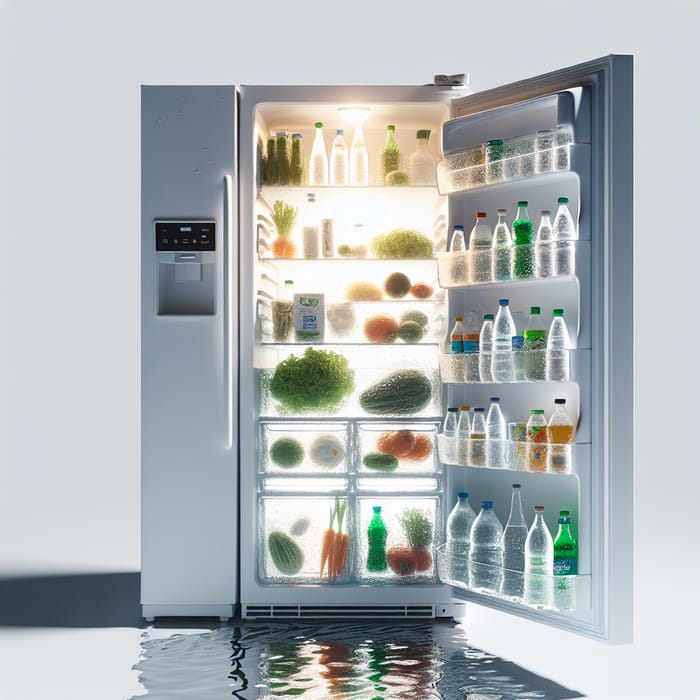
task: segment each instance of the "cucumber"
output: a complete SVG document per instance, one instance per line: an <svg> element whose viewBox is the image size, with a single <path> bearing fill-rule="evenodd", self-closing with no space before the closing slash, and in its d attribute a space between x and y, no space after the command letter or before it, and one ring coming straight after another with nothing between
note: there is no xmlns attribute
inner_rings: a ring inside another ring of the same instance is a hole
<svg viewBox="0 0 700 700"><path fill-rule="evenodd" d="M368 468L376 471L389 472L394 471L398 466L399 462L398 458L393 455L375 452L364 455L363 464Z"/></svg>
<svg viewBox="0 0 700 700"><path fill-rule="evenodd" d="M427 406L430 401L432 392L431 384L427 377L417 370L400 370L390 374L361 393L359 399L360 405L367 413L385 415L403 415L417 413Z"/></svg>
<svg viewBox="0 0 700 700"><path fill-rule="evenodd" d="M268 537L268 546L273 563L282 574L291 576L296 574L301 570L303 563L303 553L299 547L289 536L282 532L278 531L273 531Z"/></svg>

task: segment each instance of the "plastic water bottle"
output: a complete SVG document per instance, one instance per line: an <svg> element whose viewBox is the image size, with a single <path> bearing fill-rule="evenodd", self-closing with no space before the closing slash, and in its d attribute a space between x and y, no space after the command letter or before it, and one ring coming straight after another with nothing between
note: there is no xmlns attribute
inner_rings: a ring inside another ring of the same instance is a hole
<svg viewBox="0 0 700 700"><path fill-rule="evenodd" d="M554 276L554 261L552 235L551 212L547 210L542 210L535 243L535 276L538 278L545 278Z"/></svg>
<svg viewBox="0 0 700 700"><path fill-rule="evenodd" d="M350 152L349 173L351 186L367 186L369 182L368 154L361 123L357 122L355 126Z"/></svg>
<svg viewBox="0 0 700 700"><path fill-rule="evenodd" d="M470 261L470 281L473 283L481 283L491 281L491 251L493 239L491 231L486 221L486 212L478 212L476 215L476 220L469 237Z"/></svg>
<svg viewBox="0 0 700 700"><path fill-rule="evenodd" d="M513 279L528 279L533 277L534 273L533 225L528 212L528 202L524 200L519 201L515 219L512 226L514 243L513 262L512 275Z"/></svg>
<svg viewBox="0 0 700 700"><path fill-rule="evenodd" d="M450 335L450 350L451 354L464 353L464 337L465 331L463 323L463 316L456 316L454 325Z"/></svg>
<svg viewBox="0 0 700 700"><path fill-rule="evenodd" d="M515 326L510 312L508 299L499 299L499 309L496 315L493 328L493 341L491 371L493 382L513 382L515 375L512 348L512 337L516 335Z"/></svg>
<svg viewBox="0 0 700 700"><path fill-rule="evenodd" d="M437 159L430 150L429 139L431 131L428 129L419 129L416 134L416 147L409 159L409 180L411 185L435 185L436 179Z"/></svg>
<svg viewBox="0 0 700 700"><path fill-rule="evenodd" d="M559 197L557 210L552 228L552 235L554 250L554 274L558 276L575 275L575 258L576 250L574 241L579 238L576 226L568 206L570 200L566 197Z"/></svg>
<svg viewBox="0 0 700 700"><path fill-rule="evenodd" d="M558 531L553 543L554 602L554 606L560 610L575 610L575 579L569 578L578 574L578 552L577 543L571 532L571 518L567 515L561 515L567 511L561 511L558 520Z"/></svg>
<svg viewBox="0 0 700 700"><path fill-rule="evenodd" d="M547 432L546 434L547 423L543 409L532 409L526 427L526 467L528 471L537 472L546 472L547 466Z"/></svg>
<svg viewBox="0 0 700 700"><path fill-rule="evenodd" d="M535 506L535 518L528 532L525 545L525 577L524 596L527 603L540 607L552 607L553 548L553 543L551 535L544 520L544 506Z"/></svg>
<svg viewBox="0 0 700 700"><path fill-rule="evenodd" d="M448 263L449 269L448 275L451 284L459 285L466 284L467 280L467 260L464 252L466 247L463 226L459 225L455 225L451 236L448 243L448 251L456 255L451 255Z"/></svg>
<svg viewBox="0 0 700 700"><path fill-rule="evenodd" d="M476 309L469 312L464 338L465 366L465 382L480 382L479 362L480 330L482 315Z"/></svg>
<svg viewBox="0 0 700 700"><path fill-rule="evenodd" d="M544 381L546 378L546 338L547 332L545 327L545 323L541 315L541 310L539 306L532 306L530 309L530 316L524 331L524 348L526 352L526 377L528 381Z"/></svg>
<svg viewBox="0 0 700 700"><path fill-rule="evenodd" d="M520 484L512 484L512 491L510 513L503 534L503 570L502 593L506 596L518 599L522 598L524 591L525 545L528 533L528 529L523 515Z"/></svg>
<svg viewBox="0 0 700 700"><path fill-rule="evenodd" d="M507 423L500 407L500 397L490 397L491 402L486 419L486 466L493 468L503 468L507 467L506 460Z"/></svg>
<svg viewBox="0 0 700 700"><path fill-rule="evenodd" d="M330 185L335 186L347 186L349 182L349 169L348 152L343 129L337 129L335 138L332 144L330 164Z"/></svg>
<svg viewBox="0 0 700 700"><path fill-rule="evenodd" d="M455 464L457 451L457 433L458 411L458 407L448 407L447 412L443 421L442 431L444 450L444 454L442 457L442 461L449 464Z"/></svg>
<svg viewBox="0 0 700 700"><path fill-rule="evenodd" d="M484 316L479 338L479 373L481 382L493 382L493 378L491 369L492 359L493 323L494 314L485 314Z"/></svg>
<svg viewBox="0 0 700 700"><path fill-rule="evenodd" d="M461 252L465 250L465 245L464 230L463 226L459 225L455 225L453 229L453 233L450 239L449 246L449 251L454 252Z"/></svg>
<svg viewBox="0 0 700 700"><path fill-rule="evenodd" d="M503 528L501 523L493 510L493 501L482 501L481 510L474 521L470 534L469 567L470 587L475 590L498 594L501 588L503 557L502 542Z"/></svg>
<svg viewBox="0 0 700 700"><path fill-rule="evenodd" d="M526 381L526 353L524 347L524 335L514 335L512 338L512 346L514 370L514 382L522 382Z"/></svg>
<svg viewBox="0 0 700 700"><path fill-rule="evenodd" d="M471 426L470 405L460 405L459 409L457 427L457 463L466 466L468 456L467 454L469 437L471 433Z"/></svg>
<svg viewBox="0 0 700 700"><path fill-rule="evenodd" d="M563 382L570 380L570 364L569 355L570 341L568 331L564 317L564 313L563 309L554 309L552 321L549 330L547 338L546 361L546 377L547 381L554 381Z"/></svg>
<svg viewBox="0 0 700 700"><path fill-rule="evenodd" d="M303 247L303 257L309 259L315 259L320 257L321 246L320 229L320 219L316 204L316 197L315 193L307 193L307 203L304 212L302 225Z"/></svg>
<svg viewBox="0 0 700 700"><path fill-rule="evenodd" d="M482 467L486 465L486 452L485 448L486 440L486 435L485 412L483 407L476 407L473 414L467 452L467 466Z"/></svg>
<svg viewBox="0 0 700 700"><path fill-rule="evenodd" d="M448 575L450 580L468 584L470 534L473 523L476 518L476 514L469 503L468 499L469 495L467 492L460 492L456 503L449 515L447 521L446 550Z"/></svg>
<svg viewBox="0 0 700 700"><path fill-rule="evenodd" d="M553 473L570 473L572 469L572 445L575 441L575 428L566 408L566 398L554 398L554 410L547 426L547 440L548 444L547 457L547 471Z"/></svg>
<svg viewBox="0 0 700 700"><path fill-rule="evenodd" d="M315 133L310 156L309 171L309 185L314 186L321 186L328 185L329 178L328 177L329 168L328 157L323 132L323 125L321 121L314 124L315 129Z"/></svg>
<svg viewBox="0 0 700 700"><path fill-rule="evenodd" d="M512 255L512 239L510 231L505 219L506 209L497 209L498 220L493 233L492 246L492 279L495 281L511 279Z"/></svg>

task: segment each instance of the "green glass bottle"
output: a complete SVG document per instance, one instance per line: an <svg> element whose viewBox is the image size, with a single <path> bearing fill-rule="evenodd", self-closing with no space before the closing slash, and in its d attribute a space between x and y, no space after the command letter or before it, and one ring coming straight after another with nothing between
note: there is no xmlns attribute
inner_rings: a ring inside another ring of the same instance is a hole
<svg viewBox="0 0 700 700"><path fill-rule="evenodd" d="M386 546L387 534L387 530L381 515L381 506L373 506L373 510L374 514L367 530L368 542L367 571L380 572L387 570Z"/></svg>
<svg viewBox="0 0 700 700"><path fill-rule="evenodd" d="M264 183L268 185L275 185L278 181L278 173L276 153L276 138L272 137L267 140L266 167Z"/></svg>
<svg viewBox="0 0 700 700"><path fill-rule="evenodd" d="M290 184L295 185L300 185L303 181L303 172L304 160L302 146L302 135L299 133L294 133L292 136L291 160L290 167Z"/></svg>
<svg viewBox="0 0 700 700"><path fill-rule="evenodd" d="M519 201L516 216L512 226L514 241L513 270L513 278L520 279L528 279L534 276L533 224L528 213L528 201Z"/></svg>
<svg viewBox="0 0 700 700"><path fill-rule="evenodd" d="M399 170L399 159L400 157L399 148L395 140L395 125L388 125L385 138L385 142L383 147L381 156L382 170L381 174L382 184L386 184L385 179L388 174Z"/></svg>
<svg viewBox="0 0 700 700"><path fill-rule="evenodd" d="M553 571L554 575L577 575L577 570L578 552L577 543L570 530L571 518L567 516L558 517L558 531L553 544L554 552L554 566Z"/></svg>

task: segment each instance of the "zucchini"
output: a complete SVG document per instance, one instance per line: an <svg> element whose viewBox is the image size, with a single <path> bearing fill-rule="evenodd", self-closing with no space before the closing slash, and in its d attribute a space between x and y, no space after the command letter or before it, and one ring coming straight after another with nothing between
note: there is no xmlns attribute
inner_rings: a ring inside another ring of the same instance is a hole
<svg viewBox="0 0 700 700"><path fill-rule="evenodd" d="M415 414L427 406L431 399L432 389L431 383L425 375L415 370L400 370L390 374L361 393L358 401L365 412L372 414L396 415Z"/></svg>
<svg viewBox="0 0 700 700"><path fill-rule="evenodd" d="M299 547L289 536L282 532L278 531L273 531L268 537L268 546L273 563L282 574L290 576L296 574L301 570L303 563L303 553Z"/></svg>
<svg viewBox="0 0 700 700"><path fill-rule="evenodd" d="M368 468L376 471L389 472L394 471L398 466L399 462L398 458L393 455L376 452L365 454L363 460L363 464Z"/></svg>

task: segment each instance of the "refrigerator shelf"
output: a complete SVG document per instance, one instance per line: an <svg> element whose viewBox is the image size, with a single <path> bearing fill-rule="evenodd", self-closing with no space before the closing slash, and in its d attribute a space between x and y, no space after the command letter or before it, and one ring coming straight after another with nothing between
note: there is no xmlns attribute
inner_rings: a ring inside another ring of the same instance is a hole
<svg viewBox="0 0 700 700"><path fill-rule="evenodd" d="M439 577L442 582L476 595L484 595L519 605L564 614L590 609L591 604L591 574L566 575L528 574L482 563L468 563L464 557L457 557L448 553L446 544L441 544L436 549L438 572Z"/></svg>

